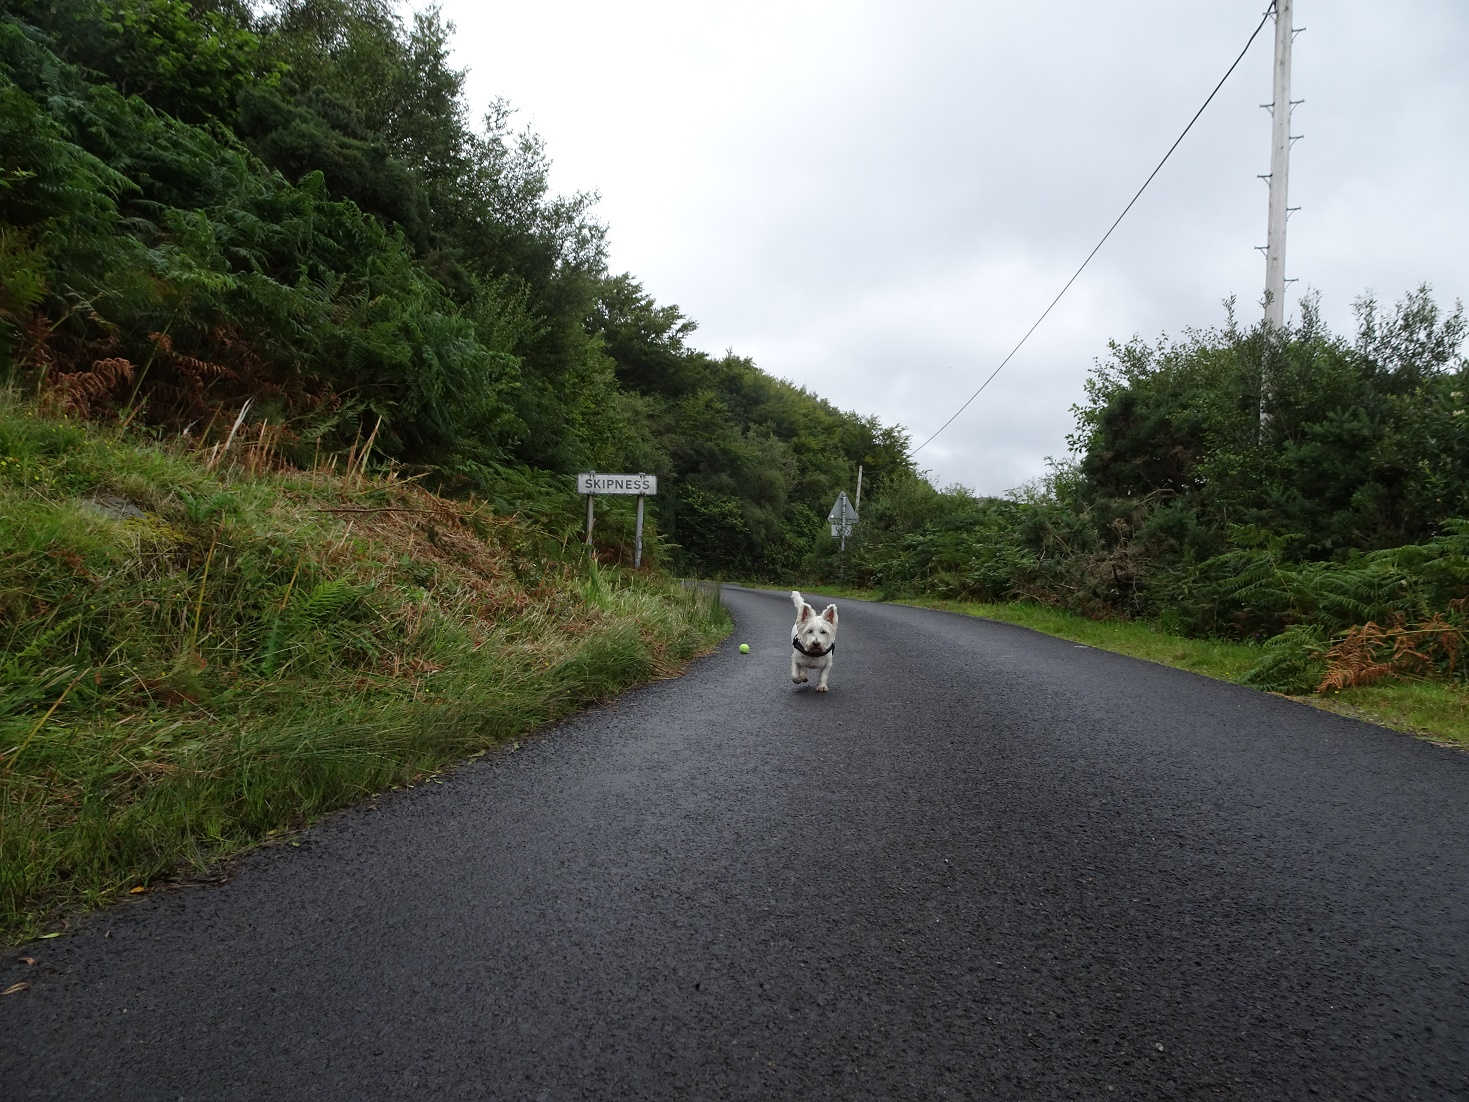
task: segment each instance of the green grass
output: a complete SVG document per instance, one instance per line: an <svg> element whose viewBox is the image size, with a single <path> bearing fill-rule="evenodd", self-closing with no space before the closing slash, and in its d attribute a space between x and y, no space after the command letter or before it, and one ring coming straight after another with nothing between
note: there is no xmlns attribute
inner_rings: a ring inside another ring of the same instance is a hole
<svg viewBox="0 0 1469 1102"><path fill-rule="evenodd" d="M1147 623L1131 621L1096 621L1048 606L1028 603L987 603L928 600L903 600L905 604L949 610L1026 627L1054 636L1223 680L1239 682L1247 671L1258 661L1259 647L1250 644L1219 640L1199 640L1168 634Z"/></svg>
<svg viewBox="0 0 1469 1102"><path fill-rule="evenodd" d="M1132 621L1097 621L1048 606L1025 602L987 603L902 597L893 603L951 611L1026 627L1058 637L1226 681L1243 684L1244 675L1261 660L1262 647L1256 644L1189 638L1166 633L1151 624ZM1290 697L1313 706L1469 750L1469 687L1457 682L1400 680L1327 693ZM815 586L823 596L843 596L860 600L883 600L883 596L872 590ZM763 588L776 588L770 583L741 583Z"/></svg>
<svg viewBox="0 0 1469 1102"><path fill-rule="evenodd" d="M202 870L267 838L370 795L442 768L642 681L670 675L728 632L728 618L710 590L688 589L665 577L597 567L543 531L487 509L444 500L396 479L208 470L192 454L34 415L10 399L0 402L0 941L20 940L130 891Z"/></svg>
<svg viewBox="0 0 1469 1102"><path fill-rule="evenodd" d="M1401 681L1350 688L1336 693L1295 698L1327 710L1362 719L1461 749L1469 750L1469 691L1464 686L1436 681Z"/></svg>

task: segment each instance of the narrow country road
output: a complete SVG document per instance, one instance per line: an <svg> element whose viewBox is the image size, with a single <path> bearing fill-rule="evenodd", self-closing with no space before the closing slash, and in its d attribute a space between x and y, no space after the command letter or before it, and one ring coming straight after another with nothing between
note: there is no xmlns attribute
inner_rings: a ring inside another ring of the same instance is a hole
<svg viewBox="0 0 1469 1102"><path fill-rule="evenodd" d="M0 1000L0 1095L7 1099L289 1099L972 1098L1469 1099L1469 756L1247 690L997 624L908 608L844 601L830 694L788 682L790 606L785 594L726 588L737 632L682 678L648 687L433 783L390 795L241 862L228 885L162 892L98 915L77 934L0 955L0 987L28 978L32 989Z"/></svg>

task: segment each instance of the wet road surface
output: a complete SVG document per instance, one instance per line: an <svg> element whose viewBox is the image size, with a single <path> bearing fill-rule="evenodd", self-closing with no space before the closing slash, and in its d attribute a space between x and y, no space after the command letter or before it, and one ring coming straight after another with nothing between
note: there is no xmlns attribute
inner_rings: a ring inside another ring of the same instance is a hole
<svg viewBox="0 0 1469 1102"><path fill-rule="evenodd" d="M1225 1098L1469 1098L1469 756L1244 689L1008 627L942 613L844 601L830 694L788 682L790 605L785 594L726 588L736 633L682 678L649 686L444 778L334 817L303 835L301 848L266 849L237 864L229 884L159 893L95 916L77 934L0 955L0 988L24 977L33 989L0 1001L0 1098L21 1099Z"/></svg>

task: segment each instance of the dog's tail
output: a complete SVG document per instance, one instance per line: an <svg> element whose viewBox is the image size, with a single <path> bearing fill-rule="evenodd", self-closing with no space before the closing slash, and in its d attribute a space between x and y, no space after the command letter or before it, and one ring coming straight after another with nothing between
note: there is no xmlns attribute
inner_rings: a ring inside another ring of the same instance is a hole
<svg viewBox="0 0 1469 1102"><path fill-rule="evenodd" d="M806 604L800 592L793 590L790 595L793 604L798 615Z"/></svg>

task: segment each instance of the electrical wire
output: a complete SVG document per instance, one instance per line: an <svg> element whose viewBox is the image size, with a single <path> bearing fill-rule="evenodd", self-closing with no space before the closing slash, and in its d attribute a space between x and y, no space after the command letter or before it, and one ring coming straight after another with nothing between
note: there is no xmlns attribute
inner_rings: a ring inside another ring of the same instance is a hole
<svg viewBox="0 0 1469 1102"><path fill-rule="evenodd" d="M914 456L945 431L983 391L1020 349L1073 284L1135 204L1247 53L1275 8L1275 4L1272 0L1244 47L1172 145L1097 244L1021 339L972 395L931 435L909 454Z"/></svg>

